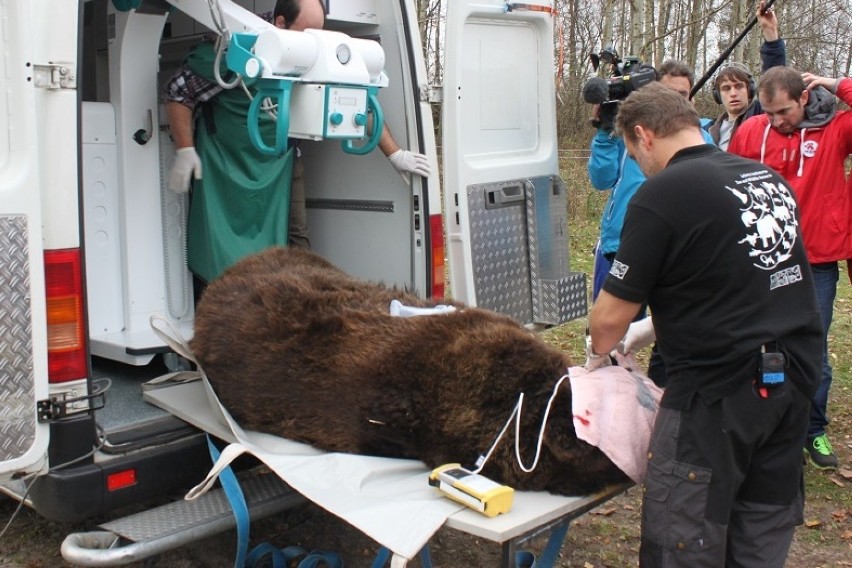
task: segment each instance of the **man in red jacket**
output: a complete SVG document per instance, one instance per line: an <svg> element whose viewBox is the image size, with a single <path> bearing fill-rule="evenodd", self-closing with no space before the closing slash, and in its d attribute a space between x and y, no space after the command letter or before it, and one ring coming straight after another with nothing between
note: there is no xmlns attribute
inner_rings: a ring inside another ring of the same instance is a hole
<svg viewBox="0 0 852 568"><path fill-rule="evenodd" d="M807 73L802 74L788 67L775 67L762 74L758 89L758 96L765 114L748 119L738 129L728 149L732 153L760 161L780 173L793 186L799 205L801 227L808 257L814 276L815 287L824 330L822 379L812 405L806 452L815 467L830 469L837 468L837 459L826 436L828 395L832 380L832 372L827 355L827 337L832 318L839 271L838 261L852 258L852 196L847 185L844 167L845 160L852 152L852 111L837 111L835 95L848 105L852 105L852 78L831 79Z"/></svg>

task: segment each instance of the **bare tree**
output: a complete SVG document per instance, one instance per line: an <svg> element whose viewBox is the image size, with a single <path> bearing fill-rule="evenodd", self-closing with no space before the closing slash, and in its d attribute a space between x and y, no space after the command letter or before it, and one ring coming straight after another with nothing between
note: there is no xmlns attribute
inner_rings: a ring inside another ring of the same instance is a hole
<svg viewBox="0 0 852 568"><path fill-rule="evenodd" d="M602 0L598 3L579 0L551 0L558 13L555 28L556 43L554 47L559 65L553 72L559 88L559 124L562 133L575 141L591 134L586 119L590 112L581 98L582 85L594 72L590 65L589 54L611 45L624 56L636 55L644 62L658 66L668 58L682 59L695 68L697 76L701 76L755 16L759 0ZM852 0L776 0L774 7L778 17L781 35L786 41L789 66L827 76L848 76L852 71ZM427 65L431 82L439 84L442 80L443 17L448 0L415 0L427 55ZM759 76L761 35L759 26L755 26L734 50L729 59L743 62Z"/></svg>

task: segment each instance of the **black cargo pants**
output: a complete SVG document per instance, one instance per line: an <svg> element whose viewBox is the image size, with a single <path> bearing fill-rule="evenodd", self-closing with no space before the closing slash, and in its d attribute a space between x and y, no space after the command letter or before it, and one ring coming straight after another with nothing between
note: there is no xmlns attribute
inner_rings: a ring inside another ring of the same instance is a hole
<svg viewBox="0 0 852 568"><path fill-rule="evenodd" d="M698 394L686 410L660 409L651 442L643 505L640 567L738 567L783 568L795 527L803 522L802 457L801 450L805 441L810 401L788 381L772 389L767 398L762 398L752 384L745 384L729 396L709 404Z"/></svg>

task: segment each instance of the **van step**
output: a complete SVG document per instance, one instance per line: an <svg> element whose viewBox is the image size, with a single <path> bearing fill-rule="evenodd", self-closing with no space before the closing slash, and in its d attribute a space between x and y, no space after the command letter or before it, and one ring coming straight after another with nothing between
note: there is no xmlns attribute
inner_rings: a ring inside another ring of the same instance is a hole
<svg viewBox="0 0 852 568"><path fill-rule="evenodd" d="M215 489L193 501L177 501L100 525L101 531L71 534L66 537L61 546L61 553L65 560L78 566L117 566L137 561L234 528L235 520L226 496L222 489ZM304 502L304 498L274 474L255 474L239 481L241 486L252 520L271 515Z"/></svg>

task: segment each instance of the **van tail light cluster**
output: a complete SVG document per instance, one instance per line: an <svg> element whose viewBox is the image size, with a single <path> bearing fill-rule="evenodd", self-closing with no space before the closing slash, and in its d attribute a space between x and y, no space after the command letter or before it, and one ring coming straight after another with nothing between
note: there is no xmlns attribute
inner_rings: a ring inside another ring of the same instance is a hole
<svg viewBox="0 0 852 568"><path fill-rule="evenodd" d="M80 249L45 250L45 271L47 311L48 365L50 383L60 383L85 378L87 374L87 349L84 320L83 283L82 278Z"/></svg>
<svg viewBox="0 0 852 568"><path fill-rule="evenodd" d="M441 215L430 215L431 264L431 278L432 284L431 297L436 300L445 298L445 273L446 269L444 257L445 255L445 250L443 228Z"/></svg>

